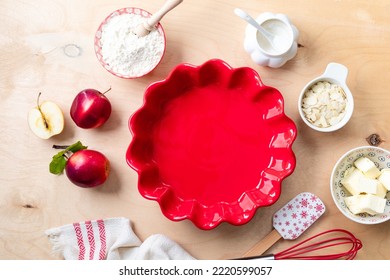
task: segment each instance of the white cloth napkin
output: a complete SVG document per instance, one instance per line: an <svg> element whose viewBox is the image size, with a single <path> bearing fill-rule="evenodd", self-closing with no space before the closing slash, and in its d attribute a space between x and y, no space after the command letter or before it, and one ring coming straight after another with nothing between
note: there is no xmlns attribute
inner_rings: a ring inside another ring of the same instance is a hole
<svg viewBox="0 0 390 280"><path fill-rule="evenodd" d="M60 252L66 260L132 260L193 260L194 258L179 245L164 235L156 234L149 237L143 242L136 236L131 227L131 222L126 218L111 218L107 219L95 220L70 224L55 228L50 229L45 232L52 244L54 252Z"/></svg>

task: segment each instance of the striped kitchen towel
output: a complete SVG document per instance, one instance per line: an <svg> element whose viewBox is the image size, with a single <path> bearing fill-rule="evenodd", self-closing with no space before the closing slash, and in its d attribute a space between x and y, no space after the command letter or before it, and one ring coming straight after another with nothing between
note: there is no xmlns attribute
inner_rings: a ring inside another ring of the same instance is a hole
<svg viewBox="0 0 390 280"><path fill-rule="evenodd" d="M64 259L69 260L102 260L106 259L111 260L148 260L146 259L155 260L190 260L195 259L179 245L164 235L156 234L149 237L143 242L138 238L132 229L130 219L121 218L112 218L73 223L59 227L50 229L45 232L53 246L53 251L61 253Z"/></svg>

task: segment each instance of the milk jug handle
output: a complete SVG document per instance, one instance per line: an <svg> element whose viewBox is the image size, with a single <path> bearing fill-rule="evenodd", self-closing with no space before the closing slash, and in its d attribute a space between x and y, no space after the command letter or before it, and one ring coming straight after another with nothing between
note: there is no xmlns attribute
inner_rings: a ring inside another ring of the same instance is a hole
<svg viewBox="0 0 390 280"><path fill-rule="evenodd" d="M325 77L332 78L341 83L345 84L347 79L348 71L347 67L341 64L332 62L328 64L322 76Z"/></svg>

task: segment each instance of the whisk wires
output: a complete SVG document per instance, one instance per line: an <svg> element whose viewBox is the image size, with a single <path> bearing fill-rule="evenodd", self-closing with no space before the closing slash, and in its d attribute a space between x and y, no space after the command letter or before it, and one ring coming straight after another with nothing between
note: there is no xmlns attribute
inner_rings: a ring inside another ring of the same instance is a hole
<svg viewBox="0 0 390 280"><path fill-rule="evenodd" d="M328 260L343 259L350 260L354 259L357 253L363 246L361 241L348 231L343 229L333 229L322 232L307 239L289 248L274 255L274 258L279 260L286 259L317 260ZM309 254L315 251L318 252L323 252L328 248L340 246L347 247L347 249L349 244L349 248L342 252L331 254L327 253L313 254ZM342 236L338 236L330 238L324 239L322 238L331 234L340 234L341 232Z"/></svg>

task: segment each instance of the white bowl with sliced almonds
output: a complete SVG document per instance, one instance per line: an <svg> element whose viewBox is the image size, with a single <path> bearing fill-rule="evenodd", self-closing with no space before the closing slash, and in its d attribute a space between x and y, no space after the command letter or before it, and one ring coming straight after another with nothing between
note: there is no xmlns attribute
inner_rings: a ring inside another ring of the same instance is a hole
<svg viewBox="0 0 390 280"><path fill-rule="evenodd" d="M362 146L353 149L347 152L338 160L333 169L330 180L330 188L332 197L336 205L343 215L353 221L363 224L378 224L390 220L390 152L384 149L373 146Z"/></svg>
<svg viewBox="0 0 390 280"><path fill-rule="evenodd" d="M346 83L348 73L348 69L344 65L336 63L329 63L324 73L311 81L302 89L298 102L298 110L302 119L308 126L317 131L324 132L330 132L335 131L343 127L350 119L352 115L354 107L354 102L352 94Z"/></svg>

